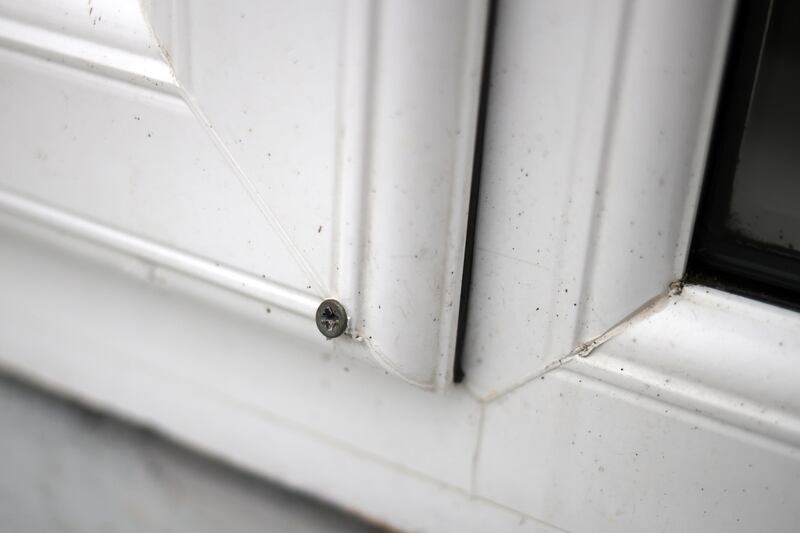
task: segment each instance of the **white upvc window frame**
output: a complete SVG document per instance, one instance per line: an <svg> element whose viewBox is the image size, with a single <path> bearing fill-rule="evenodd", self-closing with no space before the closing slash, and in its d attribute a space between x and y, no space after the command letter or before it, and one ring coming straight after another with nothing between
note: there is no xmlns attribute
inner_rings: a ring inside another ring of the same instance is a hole
<svg viewBox="0 0 800 533"><path fill-rule="evenodd" d="M798 462L800 407L797 392L800 315L716 290L673 284L683 276L734 6L732 1L709 2L506 2L499 6L464 362L465 381L436 393L417 388L307 332L305 317L276 313L270 327L263 324L264 307L259 301L168 268L22 218L6 203L0 217L0 279L9 280L0 304L0 360L4 369L91 404L155 428L188 445L401 528L460 531L577 529L711 524L735 510L750 524L798 518L792 504L752 493L747 501L728 499L707 517L685 507L702 496L686 490L696 472L673 472L654 459L642 466L625 457L602 473L589 458L584 464L559 429L571 423L578 432L597 420L620 429L615 446L597 439L581 443L580 451L612 461L618 448L631 449L650 429L639 422L673 424L651 450L680 449L683 436L697 430L722 451L711 473L737 470L734 440L770 467L784 466L786 486ZM619 497L616 518L609 506L584 504L580 489L615 489L629 497L642 487L634 467L647 470L649 487L670 487L657 501L677 511L667 518L649 504ZM548 482L561 465L567 474L583 476L581 486Z"/></svg>

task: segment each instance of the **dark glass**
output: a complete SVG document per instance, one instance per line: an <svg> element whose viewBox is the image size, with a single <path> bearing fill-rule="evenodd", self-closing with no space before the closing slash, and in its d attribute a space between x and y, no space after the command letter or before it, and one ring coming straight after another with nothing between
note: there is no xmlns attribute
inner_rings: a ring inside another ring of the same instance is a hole
<svg viewBox="0 0 800 533"><path fill-rule="evenodd" d="M721 285L793 304L800 303L800 2L787 0L763 1L759 2L743 0L740 4L734 29L706 175L706 180L689 265L690 274Z"/></svg>
<svg viewBox="0 0 800 533"><path fill-rule="evenodd" d="M739 161L734 178L727 227L749 239L794 250L800 250L800 2L779 1L774 4L769 19L768 30L759 64L752 98L739 153Z"/></svg>

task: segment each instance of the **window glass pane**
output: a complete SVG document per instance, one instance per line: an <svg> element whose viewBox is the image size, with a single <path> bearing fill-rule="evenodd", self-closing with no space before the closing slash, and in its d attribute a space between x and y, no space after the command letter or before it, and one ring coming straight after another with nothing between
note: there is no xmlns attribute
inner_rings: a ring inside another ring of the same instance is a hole
<svg viewBox="0 0 800 533"><path fill-rule="evenodd" d="M767 33L758 67L751 103L743 136L733 184L730 210L726 223L729 229L745 237L791 250L800 250L800 1L778 1L773 4Z"/></svg>
<svg viewBox="0 0 800 533"><path fill-rule="evenodd" d="M800 309L800 2L793 0L743 0L738 3L736 20L730 42L728 58L707 164L704 187L698 214L687 271L688 279Z"/></svg>

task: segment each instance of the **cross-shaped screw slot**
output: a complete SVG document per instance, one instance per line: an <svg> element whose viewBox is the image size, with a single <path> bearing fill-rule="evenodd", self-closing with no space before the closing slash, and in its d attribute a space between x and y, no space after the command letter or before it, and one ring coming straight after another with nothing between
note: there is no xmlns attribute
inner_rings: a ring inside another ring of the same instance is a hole
<svg viewBox="0 0 800 533"><path fill-rule="evenodd" d="M333 331L337 327L339 322L339 318L333 308L329 305L324 305L321 316L321 323L326 331Z"/></svg>
<svg viewBox="0 0 800 533"><path fill-rule="evenodd" d="M347 322L347 315L345 310L341 303L333 299L326 299L319 306L316 313L316 323L319 330L326 338L334 338L340 336L346 330Z"/></svg>

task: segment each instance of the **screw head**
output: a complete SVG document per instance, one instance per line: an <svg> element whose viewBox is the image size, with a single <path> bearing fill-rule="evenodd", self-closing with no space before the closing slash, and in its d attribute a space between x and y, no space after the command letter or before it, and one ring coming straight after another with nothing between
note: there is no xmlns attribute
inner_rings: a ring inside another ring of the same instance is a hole
<svg viewBox="0 0 800 533"><path fill-rule="evenodd" d="M342 304L334 299L325 299L319 306L316 312L316 324L320 332L327 338L334 338L343 334L347 327L347 314Z"/></svg>

